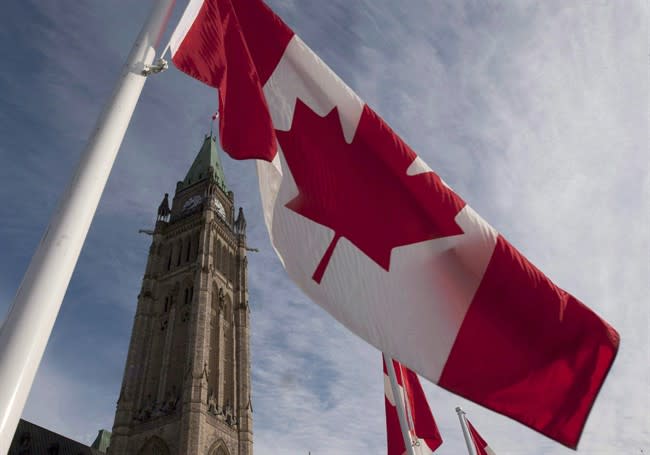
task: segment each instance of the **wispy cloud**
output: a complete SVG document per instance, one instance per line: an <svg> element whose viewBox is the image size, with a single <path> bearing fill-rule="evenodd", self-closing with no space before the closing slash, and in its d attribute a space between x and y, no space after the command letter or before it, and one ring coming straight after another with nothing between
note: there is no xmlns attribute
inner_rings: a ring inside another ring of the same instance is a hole
<svg viewBox="0 0 650 455"><path fill-rule="evenodd" d="M586 302L621 332L623 341L619 356L590 417L579 451L592 454L636 453L650 442L648 338L648 203L650 192L647 152L647 6L632 1L552 4L533 2L415 2L361 1L354 3L280 0L268 2L431 166L476 209L557 282ZM172 191L191 163L217 103L214 92L172 70L149 81L118 158L34 386L25 417L81 441L91 442L98 428L111 426L149 240L136 234L138 228L150 226L162 193ZM28 1L13 5L0 20L0 44L4 65L0 78L0 218L0 309L5 310L116 76L151 2L84 3L65 1L54 4ZM223 159L228 183L249 219L248 242L262 251L250 256L255 450L257 454L325 454L380 453L385 450L383 386L379 353L346 331L290 284L269 244L261 216L253 164ZM497 453L558 455L572 452L512 422L426 383L425 388L445 442L437 453L458 455L464 447L453 406L461 404Z"/></svg>
<svg viewBox="0 0 650 455"><path fill-rule="evenodd" d="M486 7L428 5L405 23L430 24L441 35L437 45L421 26L400 27L400 13L383 15L374 7L381 30L391 30L392 41L381 45L398 50L391 55L370 44L364 50L367 72L356 77L356 89L378 109L453 187L556 281L581 298L622 332L623 348L590 419L580 448L589 453L607 453L644 446L650 438L647 428L648 384L648 337L644 329L633 329L636 317L647 322L650 314L643 302L648 290L648 252L647 67L644 55L647 49L638 38L647 28L647 13L632 10L634 5L610 4L557 6L521 3ZM496 445L510 453L530 453L530 446L522 450L521 440L533 441L540 453L564 453L568 451L511 424L496 429L487 412L468 406L487 423L486 433L495 428ZM622 421L634 422L624 430Z"/></svg>

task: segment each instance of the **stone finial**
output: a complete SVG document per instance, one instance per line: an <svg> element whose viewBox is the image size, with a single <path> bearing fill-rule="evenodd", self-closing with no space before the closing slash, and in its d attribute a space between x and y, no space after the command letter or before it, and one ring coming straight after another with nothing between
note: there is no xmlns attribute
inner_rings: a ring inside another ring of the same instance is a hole
<svg viewBox="0 0 650 455"><path fill-rule="evenodd" d="M244 216L243 209L241 206L239 209L238 215L234 224L234 229L237 234L245 234L247 224Z"/></svg>
<svg viewBox="0 0 650 455"><path fill-rule="evenodd" d="M159 221L169 221L169 217L171 212L169 205L168 197L168 193L165 193L163 199L158 208L157 219Z"/></svg>

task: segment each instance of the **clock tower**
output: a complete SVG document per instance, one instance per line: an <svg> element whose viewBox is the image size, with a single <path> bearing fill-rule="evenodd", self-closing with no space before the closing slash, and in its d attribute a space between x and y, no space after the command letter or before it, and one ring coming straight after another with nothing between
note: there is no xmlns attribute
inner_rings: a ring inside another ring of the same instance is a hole
<svg viewBox="0 0 650 455"><path fill-rule="evenodd" d="M251 404L248 294L247 290L246 223L241 207L235 217L233 193L227 188L219 157L216 137L206 136L199 152L184 179L178 182L170 209L166 194L160 206L138 301L120 395L118 400L109 453L116 455L252 455L252 408Z"/></svg>

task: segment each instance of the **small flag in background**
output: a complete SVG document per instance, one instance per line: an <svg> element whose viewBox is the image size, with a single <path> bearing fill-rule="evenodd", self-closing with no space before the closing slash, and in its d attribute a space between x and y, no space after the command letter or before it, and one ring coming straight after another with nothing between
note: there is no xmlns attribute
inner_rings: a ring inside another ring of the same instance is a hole
<svg viewBox="0 0 650 455"><path fill-rule="evenodd" d="M179 69L219 90L220 137L224 150L236 159L256 158L264 217L273 244L290 277L315 301L352 332L438 385L516 420L575 449L590 410L617 352L619 333L572 295L558 287L461 199L429 166L260 0L191 0L171 40L172 58Z"/></svg>
<svg viewBox="0 0 650 455"><path fill-rule="evenodd" d="M465 417L470 433L472 441L476 449L476 455L496 455L494 451L490 448L486 442L480 435L468 419Z"/></svg>
<svg viewBox="0 0 650 455"><path fill-rule="evenodd" d="M406 411L412 441L416 443L414 450L417 455L431 455L443 442L421 386L416 374L396 361L393 361L396 377L400 392L400 397L394 397L388 375L384 356L383 360L387 438L388 455L401 455L405 453L404 441L401 431L395 399L401 399Z"/></svg>

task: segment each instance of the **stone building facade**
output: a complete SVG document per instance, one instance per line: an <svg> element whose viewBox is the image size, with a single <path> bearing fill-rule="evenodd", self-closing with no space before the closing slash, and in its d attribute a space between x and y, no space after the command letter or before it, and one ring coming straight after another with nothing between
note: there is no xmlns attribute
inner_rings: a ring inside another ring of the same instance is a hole
<svg viewBox="0 0 650 455"><path fill-rule="evenodd" d="M252 455L252 410L251 401L246 242L246 222L241 207L236 216L233 193L227 189L215 137L206 136L199 153L183 181L178 182L171 206L166 195L159 209L136 311L125 369L108 453L114 455Z"/></svg>

